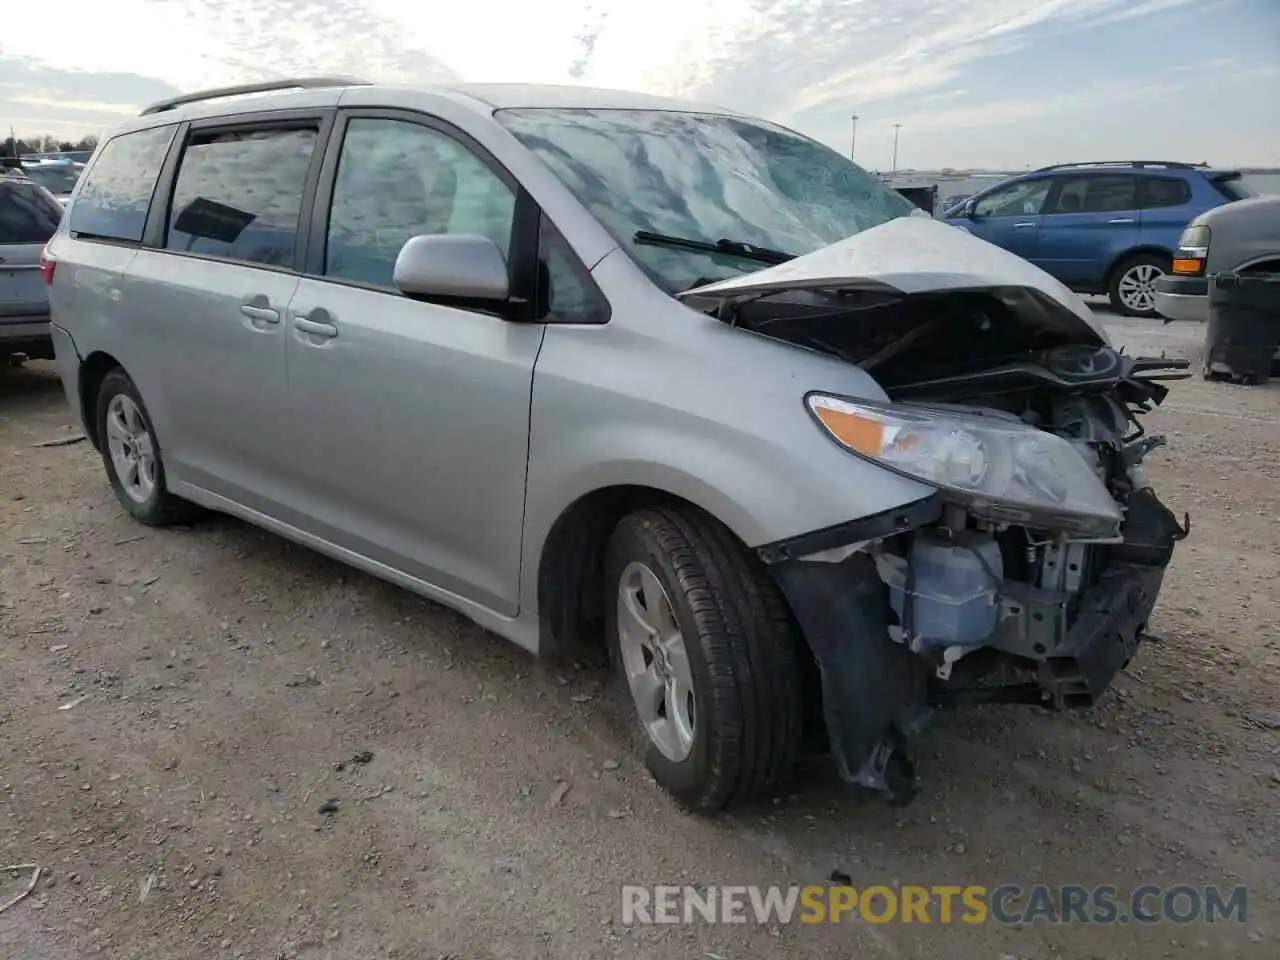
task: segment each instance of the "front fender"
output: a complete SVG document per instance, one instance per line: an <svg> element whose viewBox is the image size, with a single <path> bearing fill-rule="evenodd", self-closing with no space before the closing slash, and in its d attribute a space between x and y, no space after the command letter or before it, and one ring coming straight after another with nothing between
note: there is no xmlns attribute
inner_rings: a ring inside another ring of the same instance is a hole
<svg viewBox="0 0 1280 960"><path fill-rule="evenodd" d="M580 498L595 491L617 487L645 487L687 500L721 521L748 547L761 547L841 525L922 500L935 492L932 486L900 476L846 452L822 432L805 410L804 393L808 388L839 390L844 386L821 375L828 362L819 357L812 377L792 367L784 387L752 380L747 370L742 389L710 389L707 376L693 376L680 387L656 392L647 386L628 391L625 382L603 376L598 384L585 371L600 369L571 347L561 352L555 341L561 330L549 329L535 378L522 565L522 605L537 596L537 573L544 545L556 520ZM767 344L775 361L790 352L785 346ZM680 371L668 371L668 383L682 383ZM589 334L564 330L566 338L588 339ZM750 336L723 328L733 337ZM802 354L798 368L812 358Z"/></svg>

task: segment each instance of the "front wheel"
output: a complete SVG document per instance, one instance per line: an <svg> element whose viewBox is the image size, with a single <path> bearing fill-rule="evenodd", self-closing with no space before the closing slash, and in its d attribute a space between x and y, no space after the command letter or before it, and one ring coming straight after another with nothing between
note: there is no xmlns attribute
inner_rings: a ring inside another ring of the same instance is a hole
<svg viewBox="0 0 1280 960"><path fill-rule="evenodd" d="M692 509L662 507L640 510L622 519L611 539L606 557L607 633L612 659L621 679L635 738L645 764L658 783L685 806L712 812L784 784L798 753L802 728L802 702L798 631L779 591L765 568L720 523Z"/></svg>
<svg viewBox="0 0 1280 960"><path fill-rule="evenodd" d="M1120 314L1134 317L1151 318L1158 316L1155 306L1155 286L1157 281L1168 272L1168 263L1166 259L1152 254L1142 254L1123 261L1113 270L1109 290L1111 305Z"/></svg>

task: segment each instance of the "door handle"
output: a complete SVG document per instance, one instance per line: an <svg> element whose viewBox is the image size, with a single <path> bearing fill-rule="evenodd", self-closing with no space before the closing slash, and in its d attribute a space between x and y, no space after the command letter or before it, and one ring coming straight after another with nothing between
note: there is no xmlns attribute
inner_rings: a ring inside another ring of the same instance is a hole
<svg viewBox="0 0 1280 960"><path fill-rule="evenodd" d="M1018 222L1012 225L1016 229L1028 228L1036 226L1036 222Z"/></svg>
<svg viewBox="0 0 1280 960"><path fill-rule="evenodd" d="M331 339L338 336L338 328L333 322L316 320L303 316L295 317L294 324L295 329L307 334L324 339Z"/></svg>
<svg viewBox="0 0 1280 960"><path fill-rule="evenodd" d="M272 308L250 304L241 304L240 309L241 314L251 320L271 324L277 324L280 320L280 315L278 311Z"/></svg>
<svg viewBox="0 0 1280 960"><path fill-rule="evenodd" d="M1108 221L1109 224L1130 224L1135 223L1135 218L1115 218Z"/></svg>

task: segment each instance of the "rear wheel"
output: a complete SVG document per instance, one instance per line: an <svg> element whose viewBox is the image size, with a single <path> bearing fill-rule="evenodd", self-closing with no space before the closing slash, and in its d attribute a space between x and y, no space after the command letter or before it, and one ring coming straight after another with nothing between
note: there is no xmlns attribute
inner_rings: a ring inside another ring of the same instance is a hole
<svg viewBox="0 0 1280 960"><path fill-rule="evenodd" d="M97 431L104 465L117 499L136 520L150 526L163 526L191 521L199 512L196 506L168 492L161 452L144 403L134 383L122 369L116 368L104 377L97 396Z"/></svg>
<svg viewBox="0 0 1280 960"><path fill-rule="evenodd" d="M1154 298L1156 282L1168 272L1168 260L1153 254L1142 254L1123 261L1113 270L1109 288L1109 294L1112 307L1120 314L1136 317L1157 317Z"/></svg>
<svg viewBox="0 0 1280 960"><path fill-rule="evenodd" d="M687 807L710 812L783 784L799 751L802 727L801 674L797 656L801 640L782 596L766 570L720 523L692 509L664 508L643 509L624 518L612 536L606 557L607 635L639 751L657 782Z"/></svg>

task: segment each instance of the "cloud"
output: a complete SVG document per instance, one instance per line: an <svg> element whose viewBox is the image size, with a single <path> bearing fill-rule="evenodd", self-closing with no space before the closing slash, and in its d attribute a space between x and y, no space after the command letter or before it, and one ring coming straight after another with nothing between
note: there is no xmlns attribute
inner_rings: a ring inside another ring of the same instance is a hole
<svg viewBox="0 0 1280 960"><path fill-rule="evenodd" d="M1147 25L1186 11L1213 18L1244 0L646 0L541 0L535 4L506 0L196 0L116 0L76 7L74 30L49 31L37 4L6 9L6 30L0 45L0 107L29 128L43 114L54 124L109 124L121 110L96 107L118 103L129 110L171 92L290 75L347 73L377 81L411 83L451 80L588 84L666 94L749 111L835 141L847 136L849 113L858 113L870 132L878 116L902 120L954 106L970 117L1024 117L1033 109L1000 90L990 92L992 66L1030 51L1083 50L1095 31L1130 23L1139 42ZM46 74L31 78L20 99L3 87L4 71L14 62ZM1142 73L1128 56L1108 61L1117 72ZM1009 76L1004 90L1017 89L1019 77ZM1080 86L1107 91L1086 79ZM1050 55L1040 81L1053 69Z"/></svg>
<svg viewBox="0 0 1280 960"><path fill-rule="evenodd" d="M981 129L987 131L1036 118L1065 116L1076 112L1096 109L1098 104L1106 104L1109 109L1121 108L1126 104L1151 98L1163 98L1175 103L1178 92L1203 88L1205 76L1216 76L1223 71L1222 89L1260 84L1280 79L1280 65L1264 65L1240 70L1230 59L1220 58L1192 65L1179 66L1157 74L1142 82L1127 80L1103 80L1066 93L1046 97L1002 99L964 107L904 113L902 123L914 132L932 132ZM916 105L935 102L931 97L915 101Z"/></svg>

